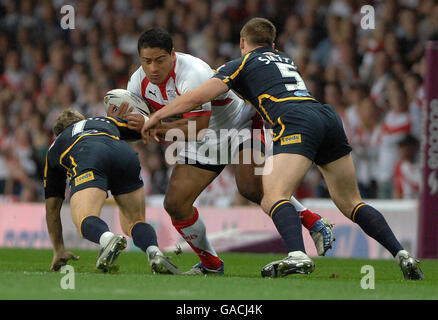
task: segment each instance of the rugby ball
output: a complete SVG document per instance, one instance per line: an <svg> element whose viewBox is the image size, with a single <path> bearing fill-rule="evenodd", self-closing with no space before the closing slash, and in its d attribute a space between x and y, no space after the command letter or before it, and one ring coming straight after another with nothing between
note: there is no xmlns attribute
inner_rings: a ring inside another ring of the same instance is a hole
<svg viewBox="0 0 438 320"><path fill-rule="evenodd" d="M118 107L124 102L128 103L129 107L133 107L134 109L131 113L138 113L146 116L150 115L151 111L147 104L142 98L135 94L127 90L123 89L114 89L107 92L104 97L104 104L107 113L110 105L114 105Z"/></svg>

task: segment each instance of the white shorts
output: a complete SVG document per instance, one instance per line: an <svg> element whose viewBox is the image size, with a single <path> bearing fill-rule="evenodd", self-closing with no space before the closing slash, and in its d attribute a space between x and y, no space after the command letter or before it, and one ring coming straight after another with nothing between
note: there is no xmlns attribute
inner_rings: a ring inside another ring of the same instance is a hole
<svg viewBox="0 0 438 320"><path fill-rule="evenodd" d="M177 163L209 165L216 165L221 166L235 163L237 164L239 160L237 156L240 151L244 149L256 149L264 151L264 133L263 122L258 119L258 114L241 122L240 125L232 129L227 129L215 130L207 129L203 138L199 141L186 142L185 148L178 154ZM250 153L248 153L248 159L243 159L244 163L251 163Z"/></svg>

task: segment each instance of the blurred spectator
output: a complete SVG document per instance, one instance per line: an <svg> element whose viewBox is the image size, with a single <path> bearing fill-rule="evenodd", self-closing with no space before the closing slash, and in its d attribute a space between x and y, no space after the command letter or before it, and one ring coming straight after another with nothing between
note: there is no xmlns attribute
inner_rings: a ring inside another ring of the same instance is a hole
<svg viewBox="0 0 438 320"><path fill-rule="evenodd" d="M408 111L407 99L406 94L399 82L394 80L390 83L394 85L389 90L388 94L389 110L386 114L383 120L382 127L378 141L379 145L379 149L377 161L377 168L378 198L391 198L393 194L394 181L393 180L394 168L398 159L397 152L398 142L411 132L411 120Z"/></svg>
<svg viewBox="0 0 438 320"><path fill-rule="evenodd" d="M426 67L425 58L423 57L420 61L413 65L412 70L412 74L410 82L405 81L405 86L409 86L412 88L407 88L406 90L412 91L414 86L418 88L412 98L412 93L409 102L409 110L412 121L412 128L411 132L417 139L421 139L422 129L422 119L423 107L425 103L425 87L422 81L424 79L426 72ZM417 81L421 81L420 85Z"/></svg>
<svg viewBox="0 0 438 320"><path fill-rule="evenodd" d="M5 69L1 79L4 84L13 90L18 90L22 86L24 78L25 73L23 69L21 69L20 64L20 57L18 52L14 50L8 52L5 58Z"/></svg>
<svg viewBox="0 0 438 320"><path fill-rule="evenodd" d="M99 89L97 85L93 83L91 83L87 88L85 88L86 92L85 95L86 93L84 104L81 109L85 112L84 113L87 117L91 117L100 116L104 114L105 114L105 108L103 104L102 103L100 94Z"/></svg>
<svg viewBox="0 0 438 320"><path fill-rule="evenodd" d="M347 118L347 106L340 84L337 82L331 82L326 85L324 91L324 102L333 106L341 118L342 119L347 136L349 136L350 129L350 125Z"/></svg>
<svg viewBox="0 0 438 320"><path fill-rule="evenodd" d="M357 119L352 131L351 132L350 142L353 148L352 154L355 164L359 187L362 197L367 198L376 198L376 164L378 147L377 140L379 136L381 128L378 109L374 103L370 98L363 98L357 106Z"/></svg>
<svg viewBox="0 0 438 320"><path fill-rule="evenodd" d="M375 61L373 68L373 74L374 80L371 87L370 94L372 98L379 107L383 107L385 99L386 86L391 76L390 73L390 59L387 53L381 51L376 54Z"/></svg>
<svg viewBox="0 0 438 320"><path fill-rule="evenodd" d="M34 156L34 152L31 141L30 132L22 127L19 127L15 129L14 135L9 142L9 143L6 155L6 162L10 175L5 187L5 193L17 198L20 201L27 202L36 200L37 183L35 179L37 174L37 165Z"/></svg>
<svg viewBox="0 0 438 320"><path fill-rule="evenodd" d="M405 59L408 65L409 66L422 56L424 51L424 46L422 45L418 36L418 32L417 28L418 24L417 17L415 10L405 8L398 15L399 19L398 28L395 29L397 35L400 40L400 49L402 54L405 55Z"/></svg>
<svg viewBox="0 0 438 320"><path fill-rule="evenodd" d="M151 195L162 194L166 193L168 179L170 175L171 169L167 168L163 153L161 151L160 147L156 144L149 145L145 147L141 142L137 142L131 144L133 148L137 151L139 157L141 168L141 175L144 182L146 193Z"/></svg>
<svg viewBox="0 0 438 320"><path fill-rule="evenodd" d="M394 175L395 184L394 193L394 198L401 198L408 199L417 198L420 188L421 176L420 167L418 161L418 157L419 141L411 135L408 135L398 143L398 149L400 158L396 165Z"/></svg>
<svg viewBox="0 0 438 320"><path fill-rule="evenodd" d="M64 110L71 108L72 109L82 112L76 103L76 99L72 87L66 84L60 84L57 88L56 97L54 101L54 104L50 111L47 115L45 125L49 128L51 124L53 124L55 120L57 115Z"/></svg>
<svg viewBox="0 0 438 320"><path fill-rule="evenodd" d="M349 127L349 132L347 132L347 137L351 140L353 137L353 133L359 125L360 121L360 116L359 114L361 106L360 106L363 101L363 99L367 97L368 93L368 87L362 84L358 83L354 83L346 89L347 107L345 117Z"/></svg>

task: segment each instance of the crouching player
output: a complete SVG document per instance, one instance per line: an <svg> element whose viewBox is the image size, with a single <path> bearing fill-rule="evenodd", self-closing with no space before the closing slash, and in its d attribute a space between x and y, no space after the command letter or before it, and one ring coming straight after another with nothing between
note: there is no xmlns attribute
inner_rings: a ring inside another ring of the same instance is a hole
<svg viewBox="0 0 438 320"><path fill-rule="evenodd" d="M136 153L129 144L121 139L129 139L138 138L138 133L127 128L126 121L117 118L99 117L86 119L81 113L71 110L64 110L56 119L53 130L56 138L47 153L44 180L47 225L54 252L51 269L56 271L70 259L77 260L75 255L65 250L63 240L60 213L64 197L66 182L66 176L70 178L70 202L72 217L80 236L101 246L96 264L96 268L106 272L114 263L120 253L126 246L126 237L110 232L108 226L99 216L107 196L107 190L111 191L120 210L120 222L123 232L133 238L134 244L147 254L152 272L177 274L181 271L159 250L155 231L150 224L145 222L145 195L142 181L140 177L140 164Z"/></svg>

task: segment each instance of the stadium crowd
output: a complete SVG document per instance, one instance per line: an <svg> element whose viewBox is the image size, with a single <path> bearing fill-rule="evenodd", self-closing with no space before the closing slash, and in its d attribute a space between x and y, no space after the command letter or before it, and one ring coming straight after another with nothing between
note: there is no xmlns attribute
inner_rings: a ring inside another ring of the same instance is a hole
<svg viewBox="0 0 438 320"><path fill-rule="evenodd" d="M424 104L425 41L438 38L438 4L435 0L364 1L342 0L325 1L317 0L240 0L129 0L44 0L0 0L0 191L3 201L43 201L42 181L46 152L52 140L51 125L56 115L65 108L75 108L87 116L105 115L102 99L107 90L125 87L130 76L138 67L137 40L142 31L153 26L163 27L172 34L176 51L186 52L201 58L215 68L240 55L238 45L240 28L250 17L261 16L270 19L277 27L277 48L289 54L297 66L308 88L320 102L332 104L342 117L353 151L361 191L365 198L412 198L417 196L421 177L418 161L419 140L421 131L421 111ZM142 165L147 194L164 194L171 168L164 160L164 146L156 144L146 146L136 143ZM201 197L204 204L213 204L219 195L228 204L246 204L237 194L232 172L227 168ZM327 197L328 193L316 168L306 177L296 197ZM361 29L362 5L372 5L375 10L375 29ZM61 29L62 5L72 5L75 10L74 29Z"/></svg>

